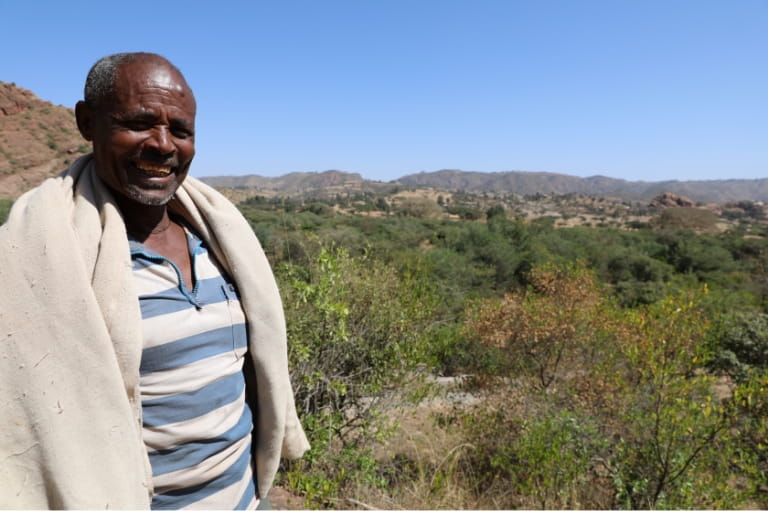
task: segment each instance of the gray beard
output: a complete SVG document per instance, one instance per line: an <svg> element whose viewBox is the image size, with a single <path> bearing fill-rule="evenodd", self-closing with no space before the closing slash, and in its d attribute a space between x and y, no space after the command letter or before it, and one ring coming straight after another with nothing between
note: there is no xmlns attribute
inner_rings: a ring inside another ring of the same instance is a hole
<svg viewBox="0 0 768 511"><path fill-rule="evenodd" d="M128 186L125 191L128 196L136 202L149 206L162 206L167 204L173 197L177 188L177 186L165 196L159 197L147 197L144 193L142 189L134 186Z"/></svg>

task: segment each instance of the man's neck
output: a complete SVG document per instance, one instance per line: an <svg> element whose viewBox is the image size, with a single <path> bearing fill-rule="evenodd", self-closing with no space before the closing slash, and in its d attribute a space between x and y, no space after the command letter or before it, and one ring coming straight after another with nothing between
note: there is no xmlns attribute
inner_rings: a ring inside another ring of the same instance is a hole
<svg viewBox="0 0 768 511"><path fill-rule="evenodd" d="M151 237L164 234L174 223L171 219L166 205L154 206L142 204L128 198L120 196L116 197L116 201L123 217L127 233L132 237L141 242Z"/></svg>

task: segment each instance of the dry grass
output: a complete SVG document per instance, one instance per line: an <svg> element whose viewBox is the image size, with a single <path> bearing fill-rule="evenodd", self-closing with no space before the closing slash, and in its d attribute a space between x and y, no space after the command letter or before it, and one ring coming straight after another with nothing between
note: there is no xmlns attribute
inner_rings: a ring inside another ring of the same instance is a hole
<svg viewBox="0 0 768 511"><path fill-rule="evenodd" d="M367 489L367 493L357 495L357 501L379 509L475 509L474 498L456 479L459 473L457 466L462 450L471 449L471 445L462 442L461 436L449 428L440 427L435 420L436 409L431 406L420 406L414 409L400 411L398 420L400 427L398 433L378 451L379 461L388 468L391 484L388 490Z"/></svg>

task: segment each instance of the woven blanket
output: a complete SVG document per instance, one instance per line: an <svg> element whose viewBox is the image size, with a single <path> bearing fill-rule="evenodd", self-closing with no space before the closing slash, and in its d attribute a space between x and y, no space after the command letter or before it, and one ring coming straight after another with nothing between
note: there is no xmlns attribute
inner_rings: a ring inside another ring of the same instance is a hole
<svg viewBox="0 0 768 511"><path fill-rule="evenodd" d="M49 179L17 200L0 232L0 508L148 508L152 491L151 471L141 435L141 408L138 384L142 345L140 309L134 286L125 224L111 194L94 172L92 156L87 154L58 177ZM228 200L204 184L188 176L168 206L186 219L199 233L239 288L250 334L249 351L254 364L258 400L255 429L258 439L255 450L257 484L262 498L270 489L281 457L298 458L309 446L297 417L287 364L286 332L281 301L271 269L261 247L246 220Z"/></svg>

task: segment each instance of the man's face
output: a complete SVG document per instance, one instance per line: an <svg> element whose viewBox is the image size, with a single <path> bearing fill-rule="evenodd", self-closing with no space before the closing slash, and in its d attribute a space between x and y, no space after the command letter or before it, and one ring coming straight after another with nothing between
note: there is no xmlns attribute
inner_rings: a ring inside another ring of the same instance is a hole
<svg viewBox="0 0 768 511"><path fill-rule="evenodd" d="M98 175L113 191L138 203L151 206L163 205L169 201L186 176L195 153L194 140L195 101L192 93L182 77L165 63L156 60L146 59L123 64L118 71L113 95L94 111L86 108L89 121L81 130L86 138L93 141L95 162Z"/></svg>

